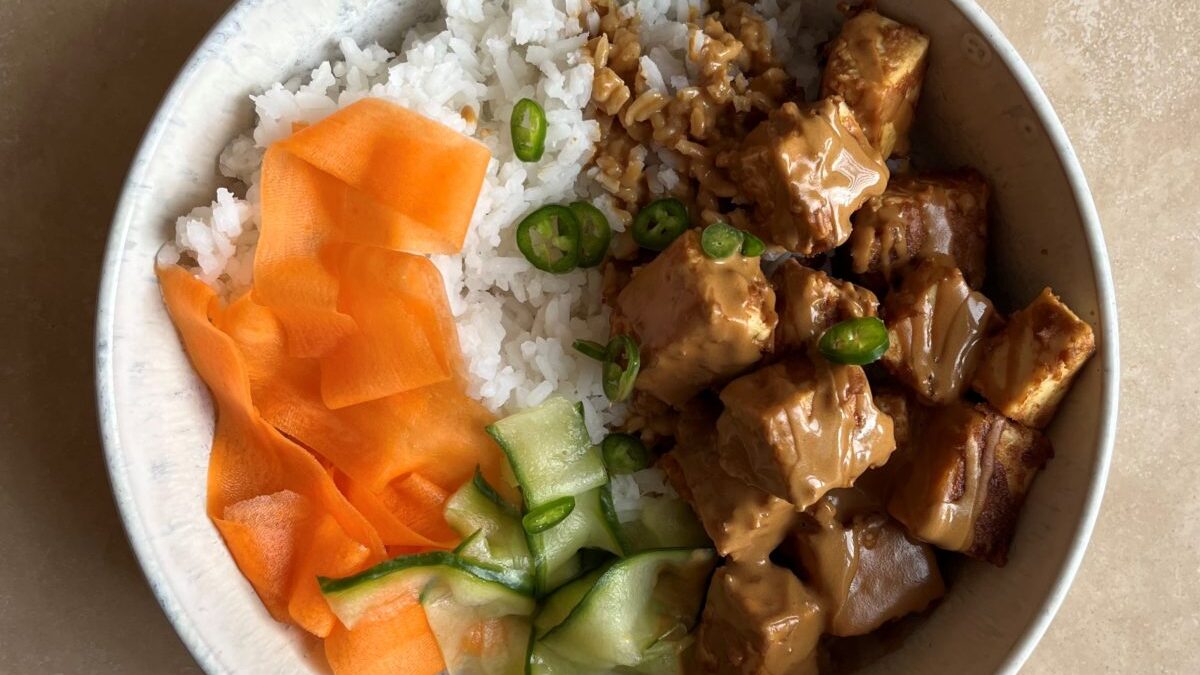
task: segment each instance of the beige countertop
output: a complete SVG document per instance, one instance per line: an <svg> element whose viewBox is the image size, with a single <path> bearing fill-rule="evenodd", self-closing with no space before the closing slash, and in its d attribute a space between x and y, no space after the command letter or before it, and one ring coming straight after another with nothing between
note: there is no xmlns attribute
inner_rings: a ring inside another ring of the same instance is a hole
<svg viewBox="0 0 1200 675"><path fill-rule="evenodd" d="M92 322L102 250L117 194L140 135L179 65L230 0L1 0L0 5L0 225L10 234L0 242L0 352L0 574L0 673L199 673L154 602L130 551L111 499L96 428L92 379ZM1037 74L1066 125L1095 192L1116 277L1120 308L1123 378L1118 442L1104 508L1079 577L1054 623L1026 668L1027 673L1200 673L1200 438L1189 425L1200 419L1200 379L1187 359L1200 331L1200 231L1196 206L1200 187L1200 91L1200 3L1189 0L981 0Z"/></svg>

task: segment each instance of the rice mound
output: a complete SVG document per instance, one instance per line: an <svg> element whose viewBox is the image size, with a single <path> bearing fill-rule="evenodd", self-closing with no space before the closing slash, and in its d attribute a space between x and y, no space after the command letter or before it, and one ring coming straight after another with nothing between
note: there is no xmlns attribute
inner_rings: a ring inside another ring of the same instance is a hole
<svg viewBox="0 0 1200 675"><path fill-rule="evenodd" d="M461 255L431 257L443 276L469 373L469 394L500 414L536 405L555 393L583 403L592 437L602 437L605 427L621 422L624 407L610 405L602 390L599 365L570 348L574 339L606 340L609 328L607 311L601 300L601 274L595 269L554 276L534 269L519 252L512 237L516 222L542 204L588 199L606 213L615 230L624 229L613 201L587 172L601 128L588 112L594 69L582 49L600 19L585 0L443 0L445 19L409 31L397 55L376 44L362 47L347 37L339 42L342 60L322 63L305 78L295 77L252 97L258 122L250 133L233 140L218 159L220 173L247 186L241 197L222 187L210 206L196 208L176 221L174 240L161 249L159 263L184 265L228 300L249 289L261 215L258 186L264 148L290 134L294 123L316 123L336 110L368 96L393 101L485 142L493 156ZM621 11L638 13L648 75L677 86L687 74L688 19L708 11L703 0L632 0ZM816 50L834 24L825 1L759 0L756 4L790 73L812 93L818 74ZM539 101L547 112L546 153L541 161L527 165L514 157L508 128L513 103L524 96ZM670 174L663 172L663 189L669 188Z"/></svg>

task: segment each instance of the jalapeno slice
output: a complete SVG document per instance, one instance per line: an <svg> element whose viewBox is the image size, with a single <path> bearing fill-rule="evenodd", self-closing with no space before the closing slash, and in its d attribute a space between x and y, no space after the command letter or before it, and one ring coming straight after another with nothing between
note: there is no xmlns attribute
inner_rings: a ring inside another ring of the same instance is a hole
<svg viewBox="0 0 1200 675"><path fill-rule="evenodd" d="M689 227L690 223L686 207L680 200L673 198L665 198L653 202L641 210L634 219L632 233L634 240L642 247L657 251L663 250Z"/></svg>
<svg viewBox="0 0 1200 675"><path fill-rule="evenodd" d="M741 250L742 255L749 257L757 257L762 255L766 251L766 246L764 241L751 233L743 231L744 237Z"/></svg>
<svg viewBox="0 0 1200 675"><path fill-rule="evenodd" d="M742 248L745 235L742 231L723 222L715 222L704 229L701 236L701 248L708 257L719 260L727 258Z"/></svg>
<svg viewBox="0 0 1200 675"><path fill-rule="evenodd" d="M834 363L848 365L864 365L872 363L880 359L889 347L889 338L887 328L883 321L876 317L862 317L841 322L828 329L821 337L818 344L819 351L826 359Z"/></svg>
<svg viewBox="0 0 1200 675"><path fill-rule="evenodd" d="M577 504L574 497L569 495L551 501L528 512L522 519L522 525L525 531L530 534L537 534L545 531L560 523L571 514Z"/></svg>
<svg viewBox="0 0 1200 675"><path fill-rule="evenodd" d="M612 231L606 217L600 210L589 202L573 202L569 207L579 221L581 229L580 250L578 265L581 268L589 268L600 264L607 254L612 236Z"/></svg>
<svg viewBox="0 0 1200 675"><path fill-rule="evenodd" d="M578 352L590 358L603 362L606 358L606 346L590 340L577 339L573 343L573 348Z"/></svg>
<svg viewBox="0 0 1200 675"><path fill-rule="evenodd" d="M602 378L603 390L611 402L620 402L625 400L631 395L640 367L640 350L633 338L627 335L617 335L612 338L606 348L605 360L602 366Z"/></svg>
<svg viewBox="0 0 1200 675"><path fill-rule="evenodd" d="M578 263L580 244L580 224L573 212L567 207L556 205L547 205L536 210L521 221L517 228L516 238L519 249L529 262L539 269L550 273L561 274L575 269Z"/></svg>
<svg viewBox="0 0 1200 675"><path fill-rule="evenodd" d="M514 152L519 159L525 162L535 162L540 160L544 154L547 129L547 121L545 113L540 104L527 98L518 101L513 108L510 124L511 134Z"/></svg>
<svg viewBox="0 0 1200 675"><path fill-rule="evenodd" d="M606 466L610 474L629 474L647 468L650 464L649 454L645 446L638 437L626 433L612 433L604 438L601 445L602 455Z"/></svg>

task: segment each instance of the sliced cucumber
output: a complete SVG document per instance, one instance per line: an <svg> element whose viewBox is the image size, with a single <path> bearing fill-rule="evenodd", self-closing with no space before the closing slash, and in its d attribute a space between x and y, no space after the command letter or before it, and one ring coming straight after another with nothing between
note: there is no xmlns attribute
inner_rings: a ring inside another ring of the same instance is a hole
<svg viewBox="0 0 1200 675"><path fill-rule="evenodd" d="M456 550L462 557L506 570L511 575L510 586L532 589L532 571L530 554L518 511L502 499L477 471L473 480L465 484L446 502L445 515L448 524L459 534L467 538Z"/></svg>
<svg viewBox="0 0 1200 675"><path fill-rule="evenodd" d="M706 548L647 551L618 561L605 571L566 619L542 638L539 645L567 658L584 670L639 666L646 660L649 649L662 640L676 639L688 633L695 625L709 577L716 563L715 550Z"/></svg>
<svg viewBox="0 0 1200 675"><path fill-rule="evenodd" d="M546 594L578 576L585 570L579 553L583 548L600 549L620 556L623 550L617 537L604 514L601 497L604 487L599 487L576 496L574 508L569 515L556 525L542 532L528 535L529 548L532 554L536 588L539 594Z"/></svg>
<svg viewBox="0 0 1200 675"><path fill-rule="evenodd" d="M532 631L530 619L522 612L528 608L503 601L471 605L467 604L450 588L435 582L422 594L421 599L431 629L442 653L447 675L509 675L521 672L527 662L526 647ZM478 600L479 595L469 599Z"/></svg>
<svg viewBox="0 0 1200 675"><path fill-rule="evenodd" d="M710 547L712 543L690 506L682 500L674 497L644 497L642 501L642 509L637 521L625 527L630 550L639 551L667 548L691 548Z"/></svg>
<svg viewBox="0 0 1200 675"><path fill-rule="evenodd" d="M608 478L598 449L592 446L585 425L575 406L562 397L553 397L537 407L512 415L486 428L505 453L521 488L528 509L532 510L556 498L580 494L605 484Z"/></svg>
<svg viewBox="0 0 1200 675"><path fill-rule="evenodd" d="M536 638L540 638L563 621L578 604L581 599L588 593L605 570L597 569L564 585L543 601L539 610L532 621Z"/></svg>
<svg viewBox="0 0 1200 675"><path fill-rule="evenodd" d="M398 599L427 594L432 589L445 589L462 605L491 607L501 615L513 614L526 615L533 614L534 602L527 589L512 586L512 575L504 569L467 560L451 552L436 551L391 559L354 576L340 579L318 578L321 592L338 618L347 628L351 628L368 612Z"/></svg>

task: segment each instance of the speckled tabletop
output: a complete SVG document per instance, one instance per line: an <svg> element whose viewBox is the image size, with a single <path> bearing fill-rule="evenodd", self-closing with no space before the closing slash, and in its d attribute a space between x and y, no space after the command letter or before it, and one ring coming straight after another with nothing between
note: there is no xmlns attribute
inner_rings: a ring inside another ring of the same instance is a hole
<svg viewBox="0 0 1200 675"><path fill-rule="evenodd" d="M102 249L118 191L139 137L178 67L230 0L1 0L0 5L0 223L8 233L0 247L0 452L0 673L180 673L199 672L159 611L132 556L110 496L96 428L92 379L92 323ZM1026 668L1027 673L1200 673L1200 438L1190 425L1200 419L1200 379L1188 365L1192 338L1200 333L1200 240L1195 207L1200 187L1200 75L1193 64L1200 55L1200 3L1175 0L981 0L1037 74L1066 125L1095 192L1116 276L1122 334L1123 383L1118 441L1104 509L1079 577L1052 627Z"/></svg>

